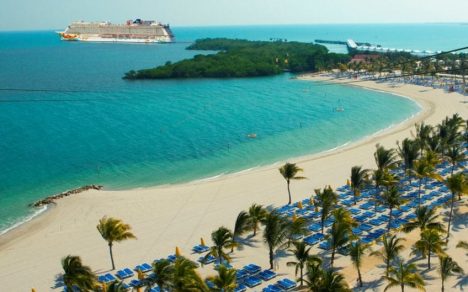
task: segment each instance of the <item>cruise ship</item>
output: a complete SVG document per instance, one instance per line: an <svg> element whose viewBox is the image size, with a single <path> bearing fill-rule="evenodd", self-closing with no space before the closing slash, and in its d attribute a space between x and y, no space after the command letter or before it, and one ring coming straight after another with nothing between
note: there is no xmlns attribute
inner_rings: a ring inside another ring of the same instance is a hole
<svg viewBox="0 0 468 292"><path fill-rule="evenodd" d="M113 24L109 22L73 22L62 32L58 32L62 40L71 41L104 42L115 42L138 43L166 43L174 41L174 36L169 25L160 23L155 21L147 21L139 19L134 20L129 20L124 24Z"/></svg>

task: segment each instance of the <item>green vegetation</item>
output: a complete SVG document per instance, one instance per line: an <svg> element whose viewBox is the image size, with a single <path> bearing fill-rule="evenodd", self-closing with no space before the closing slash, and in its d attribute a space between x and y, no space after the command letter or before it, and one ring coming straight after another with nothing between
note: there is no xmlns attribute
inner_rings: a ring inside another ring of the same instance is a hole
<svg viewBox="0 0 468 292"><path fill-rule="evenodd" d="M190 59L183 60L175 63L168 62L164 65L154 68L127 72L123 79L158 79L181 78L224 78L247 77L278 75L285 71L297 73L309 71L315 71L334 68L339 63L345 63L349 61L349 55L330 53L326 47L319 45L306 43L277 41L273 42L239 40L220 38L216 39L204 39L198 40L186 49L190 50L219 51L215 54L203 55L197 55Z"/></svg>
<svg viewBox="0 0 468 292"><path fill-rule="evenodd" d="M268 253L270 269L274 269L286 255L290 258L286 265L294 267L299 287L308 291L351 291L344 277L334 265L335 257L348 256L357 272L357 286L368 288L363 282L361 271L368 259L366 254L379 257L383 262L382 277L387 283L385 290L398 287L403 291L408 287L424 290L424 282L415 262L427 259L427 269L431 270L431 256L440 257L436 267L439 273L443 292L446 278L463 275L463 270L449 255L450 249L446 250L453 218L459 214L453 210L462 196L468 193L467 174L453 167L453 173L447 174L444 183L451 194L450 211L447 216L435 208L422 205L414 209L414 219L404 224L400 230L410 232L419 229L421 238L412 245L411 257L416 254L417 258L402 260L401 255L411 244L404 245L405 239L397 236L399 230L388 228L387 232L375 240L383 245L370 253L369 248L372 243L362 244L354 230L359 224L350 211L338 206L338 195L329 185L317 190L310 200L283 207L287 211L281 212L268 206L254 204L239 213L234 224L234 232L224 226L218 228L211 233L212 245L205 257L214 256L221 265L216 265L217 274L202 278L197 271L198 264L176 253L176 260L161 259L153 262L152 271L157 277L138 275L146 291L156 286L165 291L233 291L237 285L236 270L230 268L228 264L232 259L236 260L235 247L255 247L261 243L257 234L261 234L265 255ZM393 216L392 211L405 201L398 177L391 171L397 166L407 171L402 176L426 180L432 178L442 184L434 169L439 159L456 166L467 159L463 149L455 149L465 141L467 134L467 124L456 114L434 127L422 124L416 125L415 139L404 139L398 150L377 145L374 155L377 170L364 170L359 166L352 167L349 188L359 200L366 200L365 196L357 196L361 189L375 189L377 194L367 199L388 209L388 226L390 227ZM67 256L62 261L63 271L58 278L67 289L86 291L127 291L121 282L98 284L96 275L90 267L83 265L78 256ZM112 243L134 238L130 225L111 217L102 217L97 228L108 244L112 260ZM326 241L325 252L312 255L313 250L303 238L309 234L311 223L319 224ZM304 171L292 162L280 167L280 173L286 181L303 178L297 175ZM467 241L460 241L456 247L468 248ZM315 214L307 217L299 209L304 209ZM324 222L332 222L327 231ZM420 189L426 188L424 183L419 182ZM448 227L441 223L445 217ZM434 140L442 147L434 147Z"/></svg>

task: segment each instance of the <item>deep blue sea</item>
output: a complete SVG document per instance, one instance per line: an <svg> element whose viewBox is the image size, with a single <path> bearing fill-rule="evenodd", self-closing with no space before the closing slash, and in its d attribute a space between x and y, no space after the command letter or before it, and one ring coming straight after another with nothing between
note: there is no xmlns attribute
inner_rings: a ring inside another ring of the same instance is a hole
<svg viewBox="0 0 468 292"><path fill-rule="evenodd" d="M186 51L185 46L198 37L223 37L268 40L273 37L307 42L316 39L346 40L350 38L396 48L443 50L464 46L463 40L468 39L468 25L346 25L266 26L173 28L179 43L160 45L80 43L60 41L53 31L23 32L0 32L0 230L4 230L38 212L28 208L28 204L45 196L87 184L100 184L111 190L191 181L272 163L286 158L325 151L359 139L407 119L420 109L416 104L406 98L345 86L330 86L293 79L288 74L269 78L144 81L127 81L120 79L127 70L151 67L193 56L202 52ZM50 91L12 91L3 89L46 89ZM345 112L333 112L337 106L344 106ZM248 133L257 133L257 139L247 139ZM341 46L330 47L333 51L344 51Z"/></svg>

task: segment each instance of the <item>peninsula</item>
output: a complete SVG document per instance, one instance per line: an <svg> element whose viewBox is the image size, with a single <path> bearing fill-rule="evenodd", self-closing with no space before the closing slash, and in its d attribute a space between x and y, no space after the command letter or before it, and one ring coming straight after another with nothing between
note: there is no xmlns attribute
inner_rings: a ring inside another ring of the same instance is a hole
<svg viewBox="0 0 468 292"><path fill-rule="evenodd" d="M186 49L190 50L211 51L219 51L214 54L203 55L199 54L190 59L183 60L175 63L167 62L165 65L150 69L144 69L136 71L132 70L125 74L124 79L159 79L182 78L225 78L266 76L277 75L286 71L295 73L312 72L334 68L340 63L347 63L350 58L347 54L330 53L325 46L309 43L278 41L255 41L221 38L212 39L208 38L198 40Z"/></svg>

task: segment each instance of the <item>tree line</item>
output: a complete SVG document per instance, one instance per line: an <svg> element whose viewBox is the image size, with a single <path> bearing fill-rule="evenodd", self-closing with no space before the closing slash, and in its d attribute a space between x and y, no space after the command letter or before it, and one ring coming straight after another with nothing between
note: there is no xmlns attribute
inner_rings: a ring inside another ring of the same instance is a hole
<svg viewBox="0 0 468 292"><path fill-rule="evenodd" d="M211 51L217 51L217 53L204 55L200 54L188 59L174 63L168 62L164 65L152 69L132 70L125 74L124 79L158 79L181 78L226 78L249 77L278 75L286 71L295 73L306 72L313 72L333 68L340 63L348 62L350 58L347 54L337 54L328 52L327 48L321 45L297 42L273 41L253 41L222 38L208 39L197 40L187 48L188 50Z"/></svg>

